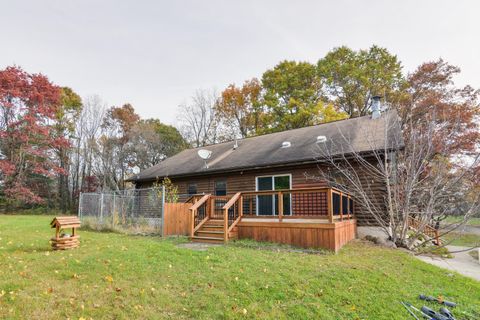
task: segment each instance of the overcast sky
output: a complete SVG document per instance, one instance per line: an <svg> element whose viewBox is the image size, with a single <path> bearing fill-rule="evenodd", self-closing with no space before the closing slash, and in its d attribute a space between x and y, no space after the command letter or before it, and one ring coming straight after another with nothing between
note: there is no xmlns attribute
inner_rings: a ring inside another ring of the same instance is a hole
<svg viewBox="0 0 480 320"><path fill-rule="evenodd" d="M97 93L110 105L120 105L126 102L132 103L142 117L155 117L166 123L175 123L177 106L194 94L195 90L215 88L221 90L230 83L240 83L253 77L261 77L262 73L284 59L304 60L314 63L334 47L345 45L355 49L367 48L374 44L385 47L400 58L406 71L411 71L422 62L441 57L463 69L458 82L480 88L480 1L417 1L358 1L302 1L298 0L282 1L243 0L231 1L192 0L188 1L129 1L111 0L45 1L0 0L0 69L15 63L29 72L44 72L55 84L71 87L83 97Z"/></svg>

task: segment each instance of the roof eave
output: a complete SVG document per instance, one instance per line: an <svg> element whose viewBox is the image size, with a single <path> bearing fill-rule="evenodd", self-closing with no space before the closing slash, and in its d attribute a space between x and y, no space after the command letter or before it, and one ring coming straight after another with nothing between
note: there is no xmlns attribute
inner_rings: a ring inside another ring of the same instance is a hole
<svg viewBox="0 0 480 320"><path fill-rule="evenodd" d="M133 178L127 179L126 181L135 183L148 182L152 182L160 180L166 177L173 178L183 178L190 177L207 176L217 174L229 173L274 168L285 166L305 165L310 164L318 163L322 161L322 158L315 158L311 159L307 159L287 162L274 163L270 164L253 166L235 167L222 169L188 173L168 175L135 179ZM385 150L372 150L359 153L360 156L366 156L371 155L375 152L383 151ZM353 158L353 154L348 155L339 155L333 160L345 159L345 158L349 159ZM405 146L402 146L398 148L391 148L387 149L387 152L394 151L398 151L402 150Z"/></svg>

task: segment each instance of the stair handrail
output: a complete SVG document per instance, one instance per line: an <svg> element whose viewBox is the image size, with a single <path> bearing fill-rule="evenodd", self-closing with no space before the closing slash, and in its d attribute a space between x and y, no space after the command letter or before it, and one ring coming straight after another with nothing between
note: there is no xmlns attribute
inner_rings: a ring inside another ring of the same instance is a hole
<svg viewBox="0 0 480 320"><path fill-rule="evenodd" d="M229 226L228 213L229 209L233 206L238 202L242 200L242 194L241 192L237 192L223 207L224 213L224 242L228 241L228 237L229 233L241 219L241 215L240 213L233 223ZM241 209L239 209L239 210L241 214ZM239 208L241 207L240 203Z"/></svg>
<svg viewBox="0 0 480 320"><path fill-rule="evenodd" d="M242 193L241 192L237 192L222 208L223 210L228 209L233 205L234 205L237 200L238 200Z"/></svg>
<svg viewBox="0 0 480 320"><path fill-rule="evenodd" d="M419 231L419 227L423 225L423 233L428 236L435 239L436 244L440 246L440 241L439 230L428 223L421 220L412 216L408 216L408 227L409 227L418 231Z"/></svg>
<svg viewBox="0 0 480 320"><path fill-rule="evenodd" d="M192 205L189 209L191 213L190 236L193 237L196 230L198 230L208 219L208 215L206 211L206 213L205 217L195 226L195 218L198 212L198 209L203 205L210 199L211 195L212 194L206 194L200 199Z"/></svg>

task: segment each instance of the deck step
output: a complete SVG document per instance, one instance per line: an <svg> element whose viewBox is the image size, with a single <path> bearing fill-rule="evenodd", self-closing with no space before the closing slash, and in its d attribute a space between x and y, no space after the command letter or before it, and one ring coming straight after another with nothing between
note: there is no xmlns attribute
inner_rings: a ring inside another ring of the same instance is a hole
<svg viewBox="0 0 480 320"><path fill-rule="evenodd" d="M211 225L205 224L200 228L216 229L223 230L223 225Z"/></svg>
<svg viewBox="0 0 480 320"><path fill-rule="evenodd" d="M224 220L222 219L210 219L204 224L209 225L219 225L223 226L224 222Z"/></svg>
<svg viewBox="0 0 480 320"><path fill-rule="evenodd" d="M201 230L196 231L199 233L203 233L218 234L224 234L223 230L221 231L205 230L199 229Z"/></svg>
<svg viewBox="0 0 480 320"><path fill-rule="evenodd" d="M219 237L211 237L199 236L195 236L191 238L191 241L196 242L214 243L223 243L224 241L224 239Z"/></svg>
<svg viewBox="0 0 480 320"><path fill-rule="evenodd" d="M195 234L195 236L206 237L218 237L223 239L224 235L224 232L222 231L216 231L202 230L198 230Z"/></svg>

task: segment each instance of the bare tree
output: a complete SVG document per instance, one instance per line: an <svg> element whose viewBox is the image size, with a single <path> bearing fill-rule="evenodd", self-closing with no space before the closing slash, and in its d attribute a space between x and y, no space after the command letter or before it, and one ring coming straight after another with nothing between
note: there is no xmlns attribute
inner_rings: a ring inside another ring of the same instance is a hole
<svg viewBox="0 0 480 320"><path fill-rule="evenodd" d="M354 136L339 129L340 139L319 146L319 161L325 165L321 170L322 179L354 195L357 204L361 210L375 219L376 224L380 226L394 243L400 246L411 248L425 227L437 217L447 214L453 196L460 190L467 192L473 186L465 184L478 162L478 156L467 166L452 161L447 150L440 150L434 141L439 128L439 123L435 117L425 117L423 126L412 126L398 135L401 124L396 112L390 111L383 115L383 121L373 120L368 129ZM465 221L480 209L480 196L476 194L462 213ZM415 234L409 234L409 217L414 217L421 221ZM355 143L359 139L366 142L364 150L372 150L368 152L359 151ZM445 141L452 139L455 130L452 130L452 136L444 136ZM379 191L379 185L384 187L383 191Z"/></svg>
<svg viewBox="0 0 480 320"><path fill-rule="evenodd" d="M204 90L198 90L188 103L185 103L179 106L179 111L178 120L180 123L180 130L185 139L195 147L198 147L218 142L219 130L220 123L217 120L215 109L216 104L219 97L215 90L208 91Z"/></svg>
<svg viewBox="0 0 480 320"><path fill-rule="evenodd" d="M71 165L70 170L71 182L70 191L72 199L75 201L80 191L89 189L87 186L89 179L86 178L94 175L95 160L96 158L95 154L97 147L97 140L99 136L102 123L106 113L106 106L99 96L96 95L83 98L83 108L79 118L76 124L73 148L74 149L71 153Z"/></svg>

